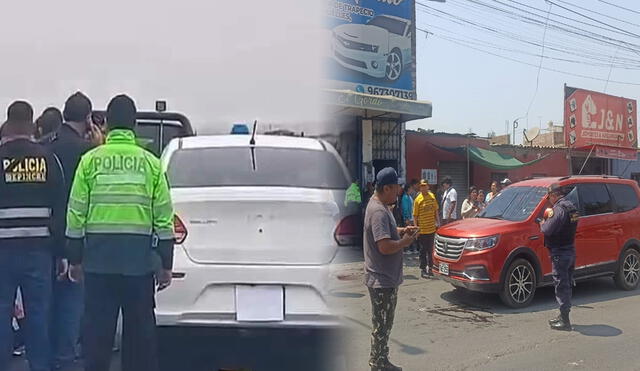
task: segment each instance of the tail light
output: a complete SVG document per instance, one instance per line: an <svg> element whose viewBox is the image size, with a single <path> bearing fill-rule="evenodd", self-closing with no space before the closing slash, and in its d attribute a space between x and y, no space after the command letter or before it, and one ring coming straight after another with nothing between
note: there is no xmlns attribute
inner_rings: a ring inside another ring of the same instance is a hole
<svg viewBox="0 0 640 371"><path fill-rule="evenodd" d="M175 243L178 244L182 244L186 239L188 233L186 228L184 224L181 220L176 214L174 217L174 227Z"/></svg>
<svg viewBox="0 0 640 371"><path fill-rule="evenodd" d="M352 245L356 244L357 239L361 232L359 227L360 223L360 219L358 215L349 215L341 220L336 229L334 233L334 237L336 241L339 246Z"/></svg>

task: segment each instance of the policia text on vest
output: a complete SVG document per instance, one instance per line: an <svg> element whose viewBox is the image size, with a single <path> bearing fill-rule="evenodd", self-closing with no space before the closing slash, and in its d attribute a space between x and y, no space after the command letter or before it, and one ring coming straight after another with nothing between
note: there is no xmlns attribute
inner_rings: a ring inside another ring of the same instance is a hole
<svg viewBox="0 0 640 371"><path fill-rule="evenodd" d="M26 157L22 158L4 158L2 161L5 180L6 183L18 183L22 182L33 183L43 183L47 181L47 160L43 157Z"/></svg>
<svg viewBox="0 0 640 371"><path fill-rule="evenodd" d="M28 345L29 361L31 368L35 370L49 369L51 348L49 326L50 306L53 286L54 258L61 258L63 253L64 239L64 220L66 191L63 174L58 159L50 150L26 137L19 137L0 144L0 306L3 314L0 332L0 370L10 370L11 354L10 350L13 344L13 336L10 324L12 310L14 306L16 289L20 287L27 314L24 320L23 334L30 340Z"/></svg>
<svg viewBox="0 0 640 371"><path fill-rule="evenodd" d="M82 158L76 172L69 200L67 219L67 237L73 240L86 239L86 247L78 258L83 261L83 267L86 272L110 274L139 275L149 274L157 270L157 256L151 247L155 245L165 268L169 269L171 265L173 238L173 210L167 181L158 158L136 144L134 131L117 129L110 132L104 145L89 151ZM156 237L160 244L152 241ZM171 247L164 250L164 244Z"/></svg>
<svg viewBox="0 0 640 371"><path fill-rule="evenodd" d="M69 260L73 271L80 263L84 272L85 296L85 320L87 324L83 336L83 349L86 369L104 371L109 369L113 336L119 311L123 312L123 332L131 334L132 338L124 343L123 354L123 370L157 371L158 361L155 335L156 325L153 311L156 279L160 290L167 274L170 276L173 263L173 209L167 180L159 159L150 152L137 145L134 130L114 127L109 133L105 144L88 151L81 159L75 174L68 204L66 235L69 239Z"/></svg>

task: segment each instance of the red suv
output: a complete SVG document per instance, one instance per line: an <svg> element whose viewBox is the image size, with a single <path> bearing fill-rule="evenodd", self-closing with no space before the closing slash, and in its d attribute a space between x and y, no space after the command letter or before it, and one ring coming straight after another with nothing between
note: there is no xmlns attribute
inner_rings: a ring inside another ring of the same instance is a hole
<svg viewBox="0 0 640 371"><path fill-rule="evenodd" d="M578 280L603 276L612 276L617 286L624 290L636 289L640 280L640 189L634 181L604 176L571 176L560 178L540 178L515 183L498 194L476 218L458 221L442 227L436 232L434 254L434 272L442 279L454 285L474 291L498 293L505 304L515 308L525 307L532 302L536 288L553 284L551 263L538 223L549 203L547 197L547 187L556 182L573 188L567 197L571 199L581 212L576 235L576 265L574 277Z"/></svg>

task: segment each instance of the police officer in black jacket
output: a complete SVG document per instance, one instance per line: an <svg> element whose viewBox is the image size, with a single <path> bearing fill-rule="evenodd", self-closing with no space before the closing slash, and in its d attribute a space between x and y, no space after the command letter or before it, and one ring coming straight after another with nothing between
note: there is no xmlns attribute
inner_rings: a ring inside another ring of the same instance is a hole
<svg viewBox="0 0 640 371"><path fill-rule="evenodd" d="M51 354L49 334L49 321L52 288L54 256L62 256L64 237L63 223L65 216L64 179L59 161L51 151L32 140L35 130L32 107L27 102L20 101L12 103L8 110L8 121L3 125L0 149L0 348L0 370L8 370L12 345L11 321L13 312L16 289L20 286L25 310L25 342L31 371L49 371L51 367Z"/></svg>
<svg viewBox="0 0 640 371"><path fill-rule="evenodd" d="M579 214L575 205L566 197L571 189L555 183L549 187L548 193L549 201L553 206L552 210L547 213L546 217L541 223L541 229L545 238L545 245L549 250L551 256L556 298L560 307L560 315L556 318L549 321L551 328L557 330L572 331L569 315L571 304L573 277L576 255L574 243Z"/></svg>

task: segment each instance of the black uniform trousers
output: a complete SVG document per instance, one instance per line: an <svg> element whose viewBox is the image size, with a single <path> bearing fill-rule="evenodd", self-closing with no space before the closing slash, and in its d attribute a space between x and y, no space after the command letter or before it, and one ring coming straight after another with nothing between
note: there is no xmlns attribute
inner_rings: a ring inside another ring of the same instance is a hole
<svg viewBox="0 0 640 371"><path fill-rule="evenodd" d="M576 255L551 255L552 265L552 273L554 281L556 299L559 305L560 312L568 315L571 308L573 277Z"/></svg>
<svg viewBox="0 0 640 371"><path fill-rule="evenodd" d="M83 349L85 360L85 371L109 371L113 344L119 311L122 311L123 321L122 364L122 371L158 371L156 328L155 313L155 283L153 275L137 276L126 276L122 275L85 273L85 308L83 342Z"/></svg>

